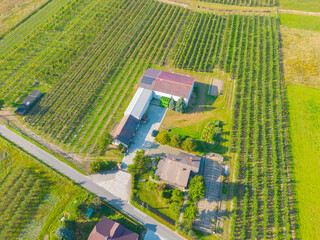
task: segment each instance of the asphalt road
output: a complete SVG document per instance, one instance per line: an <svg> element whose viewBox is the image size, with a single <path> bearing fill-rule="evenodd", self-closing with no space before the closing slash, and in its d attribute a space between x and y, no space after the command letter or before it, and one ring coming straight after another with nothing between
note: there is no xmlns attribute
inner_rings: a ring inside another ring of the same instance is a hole
<svg viewBox="0 0 320 240"><path fill-rule="evenodd" d="M0 134L6 138L22 148L45 163L68 177L78 183L91 192L95 194L108 202L115 207L119 209L128 215L144 225L148 230L145 239L148 240L178 240L183 239L182 237L163 225L159 223L155 220L134 207L128 202L126 202L108 192L107 190L94 183L90 178L80 173L74 169L59 160L50 154L13 132L4 125L0 125Z"/></svg>

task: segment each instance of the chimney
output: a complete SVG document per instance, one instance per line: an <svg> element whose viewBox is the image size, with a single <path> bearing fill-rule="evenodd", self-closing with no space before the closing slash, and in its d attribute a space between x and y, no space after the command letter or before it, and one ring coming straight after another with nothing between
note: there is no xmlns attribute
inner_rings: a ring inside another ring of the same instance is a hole
<svg viewBox="0 0 320 240"><path fill-rule="evenodd" d="M192 156L191 158L190 156L190 162L194 161L193 160Z"/></svg>

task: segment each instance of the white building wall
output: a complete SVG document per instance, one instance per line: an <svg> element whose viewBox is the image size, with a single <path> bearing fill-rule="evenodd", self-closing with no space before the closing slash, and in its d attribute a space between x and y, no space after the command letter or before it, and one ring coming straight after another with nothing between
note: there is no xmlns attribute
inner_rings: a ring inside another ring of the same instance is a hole
<svg viewBox="0 0 320 240"><path fill-rule="evenodd" d="M155 91L154 92L154 98L158 99L160 100L162 96L165 97L172 98L176 101L180 99L182 97L178 96L177 96L161 92ZM188 103L188 99L186 98L184 98L184 100L187 104Z"/></svg>

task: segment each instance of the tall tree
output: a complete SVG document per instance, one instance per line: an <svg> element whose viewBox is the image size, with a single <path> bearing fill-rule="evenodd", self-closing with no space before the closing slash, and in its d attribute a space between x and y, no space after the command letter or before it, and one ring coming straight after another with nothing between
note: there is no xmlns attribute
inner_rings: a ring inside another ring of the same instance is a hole
<svg viewBox="0 0 320 240"><path fill-rule="evenodd" d="M176 104L175 100L172 98L171 97L168 107L170 108L168 109L175 110Z"/></svg>
<svg viewBox="0 0 320 240"><path fill-rule="evenodd" d="M179 98L176 104L176 108L175 109L176 111L181 113L185 113L186 109L186 104L183 98Z"/></svg>

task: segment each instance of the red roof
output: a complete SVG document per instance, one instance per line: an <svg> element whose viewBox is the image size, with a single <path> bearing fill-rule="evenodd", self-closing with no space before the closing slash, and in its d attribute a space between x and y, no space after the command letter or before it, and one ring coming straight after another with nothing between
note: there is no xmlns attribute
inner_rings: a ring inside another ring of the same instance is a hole
<svg viewBox="0 0 320 240"><path fill-rule="evenodd" d="M171 73L165 72L161 72L155 82L152 90L173 95L180 97L187 98L189 98L190 94L192 91L193 84L195 80L194 78L187 76Z"/></svg>
<svg viewBox="0 0 320 240"><path fill-rule="evenodd" d="M158 77L158 79L160 79L165 80L186 85L192 86L195 79L191 77L183 75L176 74L172 73L165 72L161 72Z"/></svg>

